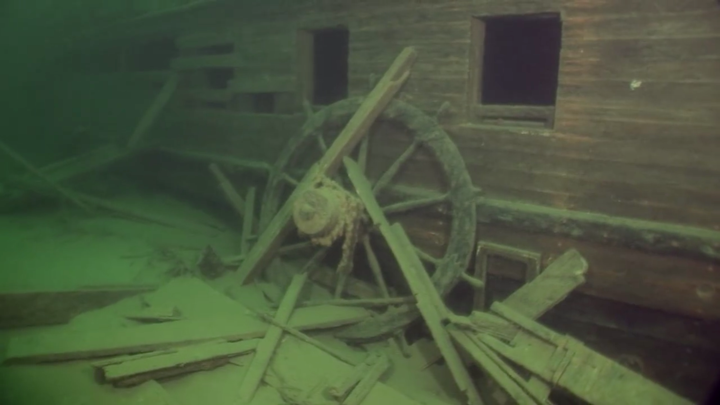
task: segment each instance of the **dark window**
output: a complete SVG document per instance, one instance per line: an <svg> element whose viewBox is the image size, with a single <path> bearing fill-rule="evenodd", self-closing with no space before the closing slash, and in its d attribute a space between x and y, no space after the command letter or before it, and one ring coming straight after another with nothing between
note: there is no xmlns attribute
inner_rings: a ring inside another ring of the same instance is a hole
<svg viewBox="0 0 720 405"><path fill-rule="evenodd" d="M275 93L253 93L252 96L253 108L253 112L260 113L275 113Z"/></svg>
<svg viewBox="0 0 720 405"><path fill-rule="evenodd" d="M483 27L482 43L475 46L481 46L481 76L478 84L479 102L488 105L510 105L553 106L555 102L558 80L559 59L561 44L561 22L559 14L538 14L534 15L505 16L482 18L477 21Z"/></svg>
<svg viewBox="0 0 720 405"><path fill-rule="evenodd" d="M173 38L161 38L143 43L129 45L127 52L127 67L129 71L145 71L166 70L170 69L171 60L179 54Z"/></svg>
<svg viewBox="0 0 720 405"><path fill-rule="evenodd" d="M234 72L232 68L205 68L204 71L208 88L215 89L223 89L227 88L228 83L234 76Z"/></svg>
<svg viewBox="0 0 720 405"><path fill-rule="evenodd" d="M300 32L298 42L300 49L301 77L304 89L304 97L316 105L326 105L346 98L348 94L348 68L349 46L349 31L343 27Z"/></svg>

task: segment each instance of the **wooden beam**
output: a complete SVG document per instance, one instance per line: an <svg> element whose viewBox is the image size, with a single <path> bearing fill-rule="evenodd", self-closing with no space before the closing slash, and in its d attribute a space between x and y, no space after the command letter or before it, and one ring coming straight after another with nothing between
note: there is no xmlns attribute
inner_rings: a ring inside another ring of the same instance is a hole
<svg viewBox="0 0 720 405"><path fill-rule="evenodd" d="M365 99L358 110L321 159L307 174L301 185L297 187L288 200L279 211L262 234L247 258L237 270L237 281L241 284L246 284L252 281L274 255L285 237L292 227L291 221L292 215L292 204L296 195L304 190L304 187L320 175L331 177L338 169L342 161L367 133L369 128L378 116L397 93L409 76L410 69L417 55L413 47L405 49L397 58L375 88Z"/></svg>
<svg viewBox="0 0 720 405"><path fill-rule="evenodd" d="M537 319L561 301L578 286L585 282L584 276L588 269L588 264L576 249L571 249L556 259L537 277L529 283L525 284L503 301L504 304L532 319Z"/></svg>
<svg viewBox="0 0 720 405"><path fill-rule="evenodd" d="M218 318L216 319L190 320L123 328L108 334L106 330L75 331L49 331L33 333L12 339L9 343L6 355L6 362L40 362L73 360L144 352L221 339L231 341L259 338L265 335L268 325L262 321L250 318L239 321L235 318ZM351 324L367 319L371 314L364 309L327 307L301 308L294 312L288 324L299 330L324 329Z"/></svg>
<svg viewBox="0 0 720 405"><path fill-rule="evenodd" d="M178 86L179 80L179 75L171 75L167 80L149 108L145 113L129 138L127 146L129 148L136 148L140 142L148 133L174 94Z"/></svg>
<svg viewBox="0 0 720 405"><path fill-rule="evenodd" d="M158 286L128 285L120 285L116 286L92 287L91 286L77 289L34 291L0 291L0 328L14 328L53 325L68 323L75 316L87 311L103 307L114 303L122 299L156 290Z"/></svg>
<svg viewBox="0 0 720 405"><path fill-rule="evenodd" d="M208 167L216 179L225 196L230 203L236 213L243 219L245 214L245 202L236 190L230 181L217 164L211 163Z"/></svg>
<svg viewBox="0 0 720 405"><path fill-rule="evenodd" d="M124 357L102 361L101 364L94 364L98 374L103 381L118 387L128 387L138 385L151 380L176 376L198 371L210 370L229 363L231 359L254 351L260 339L251 339L237 342L211 342L151 353Z"/></svg>
<svg viewBox="0 0 720 405"><path fill-rule="evenodd" d="M247 75L235 78L228 83L228 89L234 93L271 93L294 92L296 85L295 77L288 75Z"/></svg>
<svg viewBox="0 0 720 405"><path fill-rule="evenodd" d="M238 395L240 403L249 404L252 400L263 378L283 335L283 329L271 323L264 337L257 347L255 355L245 374L244 378L239 389ZM275 314L274 321L280 324L284 324L288 322L294 310L300 294L305 284L307 277L307 273L295 275L282 300L280 306Z"/></svg>
<svg viewBox="0 0 720 405"><path fill-rule="evenodd" d="M256 188L251 186L248 190L245 201L245 212L243 216L243 220L241 240L241 255L247 255L250 249L252 239L256 221L255 220L255 210Z"/></svg>
<svg viewBox="0 0 720 405"><path fill-rule="evenodd" d="M82 210L90 213L89 207L85 205L85 203L79 200L76 195L60 185L25 159L15 151L0 141L0 151L16 162L33 175L44 182L48 187L52 189L61 197L67 200Z"/></svg>

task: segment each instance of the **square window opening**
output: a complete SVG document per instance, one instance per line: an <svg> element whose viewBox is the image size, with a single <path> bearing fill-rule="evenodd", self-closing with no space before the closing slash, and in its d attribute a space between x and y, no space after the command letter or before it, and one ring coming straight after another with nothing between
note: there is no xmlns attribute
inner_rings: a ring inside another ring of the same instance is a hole
<svg viewBox="0 0 720 405"><path fill-rule="evenodd" d="M207 87L213 89L223 89L227 88L229 82L234 76L234 72L232 68L205 68L204 71Z"/></svg>
<svg viewBox="0 0 720 405"><path fill-rule="evenodd" d="M478 96L475 101L485 105L554 106L556 97L562 32L561 16L556 13L492 17L473 19L474 31L480 31L480 35L473 35L480 42L473 45L479 48L478 68L481 74L477 81Z"/></svg>
<svg viewBox="0 0 720 405"><path fill-rule="evenodd" d="M132 45L127 48L127 54L126 64L128 71L148 71L169 70L172 59L178 56L178 49L173 38L161 38L150 41Z"/></svg>
<svg viewBox="0 0 720 405"><path fill-rule="evenodd" d="M309 31L301 31L298 36L300 72L300 80L303 86L303 97L315 105L328 105L348 97L349 69L348 59L349 55L349 30L344 27L329 28Z"/></svg>
<svg viewBox="0 0 720 405"><path fill-rule="evenodd" d="M253 112L258 113L266 113L270 114L275 112L275 93L253 93L252 98Z"/></svg>

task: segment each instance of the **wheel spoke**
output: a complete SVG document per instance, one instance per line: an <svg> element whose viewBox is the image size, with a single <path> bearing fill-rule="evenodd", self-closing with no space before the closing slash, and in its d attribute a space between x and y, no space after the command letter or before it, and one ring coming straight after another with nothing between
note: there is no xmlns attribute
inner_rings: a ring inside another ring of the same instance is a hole
<svg viewBox="0 0 720 405"><path fill-rule="evenodd" d="M309 242L302 242L294 244L281 247L278 250L278 254L285 255L295 253L299 251L302 251L314 246L313 242L307 241Z"/></svg>
<svg viewBox="0 0 720 405"><path fill-rule="evenodd" d="M321 149L322 153L326 153L328 149L327 145L321 133L316 136L316 139L318 143L319 148Z"/></svg>
<svg viewBox="0 0 720 405"><path fill-rule="evenodd" d="M381 176L373 188L374 195L378 195L392 180L395 176L401 167L413 154L419 145L419 141L414 141L392 164Z"/></svg>
<svg viewBox="0 0 720 405"><path fill-rule="evenodd" d="M330 248L322 248L315 253L301 270L300 273L307 273L311 274L315 269L319 268L318 263L324 259L328 252Z"/></svg>
<svg viewBox="0 0 720 405"><path fill-rule="evenodd" d="M443 203L449 200L449 196L446 194L436 196L406 201L397 203L383 207L383 211L386 215L391 214L403 212L435 205Z"/></svg>
<svg viewBox="0 0 720 405"><path fill-rule="evenodd" d="M288 183L294 186L298 186L300 182L288 174L284 172L280 174L281 178Z"/></svg>
<svg viewBox="0 0 720 405"><path fill-rule="evenodd" d="M365 235L362 242L370 268L377 284L380 289L383 298L389 298L390 296L385 279L384 280L379 262L370 243L368 235Z"/></svg>
<svg viewBox="0 0 720 405"><path fill-rule="evenodd" d="M364 174L366 171L368 154L369 144L369 135L366 135L362 140L359 148L358 155L358 163Z"/></svg>
<svg viewBox="0 0 720 405"><path fill-rule="evenodd" d="M415 247L415 250L421 260L430 263L434 265L438 265L439 264L441 260L434 257L417 247Z"/></svg>

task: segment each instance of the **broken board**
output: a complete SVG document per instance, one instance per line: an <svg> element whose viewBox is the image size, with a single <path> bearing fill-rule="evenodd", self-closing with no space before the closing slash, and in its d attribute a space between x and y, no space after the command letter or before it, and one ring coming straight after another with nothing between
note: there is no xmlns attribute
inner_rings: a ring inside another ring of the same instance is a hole
<svg viewBox="0 0 720 405"><path fill-rule="evenodd" d="M41 362L82 359L144 352L220 339L231 341L263 337L270 326L248 314L245 318L228 317L181 321L124 328L115 331L105 330L75 331L46 331L15 338L9 342L6 358L7 362ZM301 330L307 330L331 328L355 323L368 318L371 314L364 309L325 306L297 309L290 319L289 326Z"/></svg>
<svg viewBox="0 0 720 405"><path fill-rule="evenodd" d="M0 292L0 328L12 328L55 325L67 323L75 316L81 313L106 306L125 298L155 290L158 286L142 285L91 287L65 290L35 291Z"/></svg>

